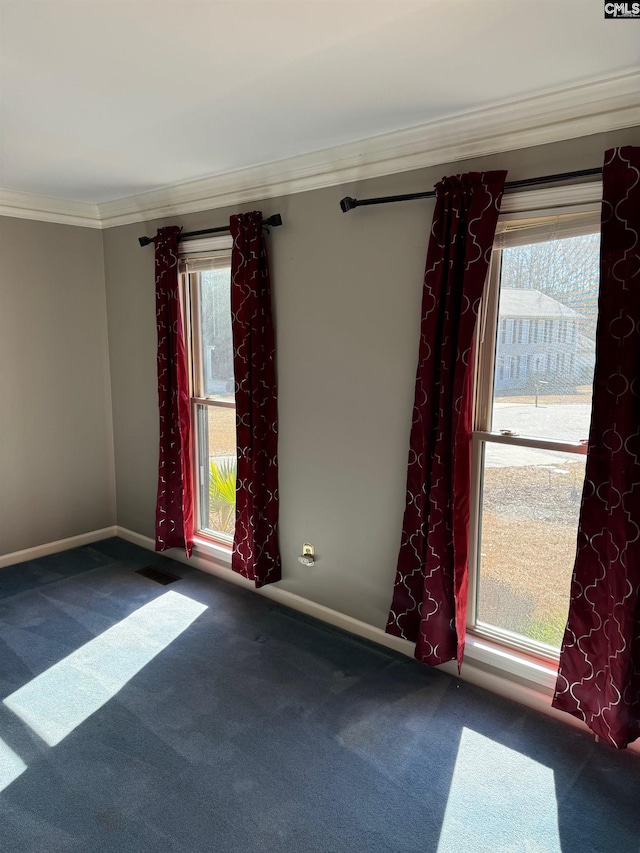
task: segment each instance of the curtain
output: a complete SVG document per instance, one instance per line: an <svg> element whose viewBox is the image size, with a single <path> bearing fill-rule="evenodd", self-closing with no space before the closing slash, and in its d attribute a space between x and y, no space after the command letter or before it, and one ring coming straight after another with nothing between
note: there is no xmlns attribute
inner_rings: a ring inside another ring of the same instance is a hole
<svg viewBox="0 0 640 853"><path fill-rule="evenodd" d="M386 632L416 642L416 658L433 666L455 658L461 664L464 647L468 575L469 502L471 461L473 336L490 260L506 172L485 172L445 178L436 186L436 203L427 256L423 290L421 333L410 444L405 512L393 597Z"/></svg>
<svg viewBox="0 0 640 853"><path fill-rule="evenodd" d="M156 292L158 397L159 403L159 465L156 516L156 551L162 551L174 547L184 548L187 556L191 555L193 543L193 502L191 469L190 420L188 378L179 292L178 259L179 227L160 228L153 241L155 245L155 282Z"/></svg>
<svg viewBox="0 0 640 853"><path fill-rule="evenodd" d="M236 496L236 523L232 559L232 569L255 582L256 588L281 579L281 565L278 541L277 395L275 367L275 339L272 319L270 281L266 248L260 211L230 217L230 229L233 240L231 280L231 300L236 392L236 423L238 466Z"/></svg>
<svg viewBox="0 0 640 853"><path fill-rule="evenodd" d="M559 670L553 705L583 720L595 734L621 749L640 735L640 148L628 146L605 152L601 229L600 286L592 415L568 621L561 652Z"/></svg>

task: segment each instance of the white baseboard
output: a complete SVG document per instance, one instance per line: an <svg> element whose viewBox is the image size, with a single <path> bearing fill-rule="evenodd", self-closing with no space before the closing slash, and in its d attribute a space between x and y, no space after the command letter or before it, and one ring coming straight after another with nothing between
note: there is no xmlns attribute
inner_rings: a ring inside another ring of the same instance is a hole
<svg viewBox="0 0 640 853"><path fill-rule="evenodd" d="M256 590L254 584L231 570L228 552L223 549L199 544L194 555L189 561L178 548L163 552L165 556L205 572L355 635L413 658L414 644L386 633L381 629L295 594L271 585ZM442 671L552 717L591 734L581 721L570 715L552 708L548 689L537 689L477 665L483 662L479 650L471 648L459 675L454 661L437 668ZM1 556L0 568L71 549L116 536L155 553L155 540L120 526L113 526ZM640 740L627 748L640 754Z"/></svg>
<svg viewBox="0 0 640 853"><path fill-rule="evenodd" d="M189 560L179 549L171 549L162 554L186 565L194 566L204 572L241 587L351 633L413 657L414 644L388 634L376 627L298 595L271 585L256 589L253 582L230 570L230 559L216 557L214 549L205 548L214 552L203 556L203 549L195 545L194 554ZM155 540L119 526L117 535L126 540L155 552Z"/></svg>
<svg viewBox="0 0 640 853"><path fill-rule="evenodd" d="M155 545L154 540L150 538L121 526L118 526L116 535L121 538L133 544L135 544L150 550L155 551ZM172 553L171 558L174 558Z"/></svg>
<svg viewBox="0 0 640 853"><path fill-rule="evenodd" d="M0 556L0 569L12 565L21 563L86 545L118 535L116 526L113 526L44 544Z"/></svg>
<svg viewBox="0 0 640 853"><path fill-rule="evenodd" d="M163 555L251 591L269 599L380 645L389 648L413 658L415 644L388 634L381 629L273 585L269 585L256 590L254 584L231 570L228 558L223 561L214 555L203 556L195 553L189 560L179 549L171 549ZM470 648L459 675L454 661L437 668L456 677L547 715L592 735L586 725L576 718L552 707L550 691L523 684L474 664L474 650ZM156 551L153 539L118 526L118 536L151 551ZM640 743L630 745L629 750L640 753ZM202 547L195 549L202 551Z"/></svg>

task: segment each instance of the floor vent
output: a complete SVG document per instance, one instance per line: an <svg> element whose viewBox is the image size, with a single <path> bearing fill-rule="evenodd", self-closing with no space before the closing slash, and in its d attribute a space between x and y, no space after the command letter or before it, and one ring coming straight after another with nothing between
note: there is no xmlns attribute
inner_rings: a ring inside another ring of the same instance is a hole
<svg viewBox="0 0 640 853"><path fill-rule="evenodd" d="M136 570L137 573L155 582L165 585L172 583L181 579L180 577L176 576L152 566L149 566Z"/></svg>

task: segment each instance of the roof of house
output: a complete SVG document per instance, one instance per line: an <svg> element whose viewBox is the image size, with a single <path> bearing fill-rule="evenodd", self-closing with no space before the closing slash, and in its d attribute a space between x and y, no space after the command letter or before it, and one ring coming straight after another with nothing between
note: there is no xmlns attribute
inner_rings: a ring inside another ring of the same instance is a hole
<svg viewBox="0 0 640 853"><path fill-rule="evenodd" d="M504 288L501 292L500 301L500 317L519 318L562 319L578 319L582 316L571 308L537 290Z"/></svg>

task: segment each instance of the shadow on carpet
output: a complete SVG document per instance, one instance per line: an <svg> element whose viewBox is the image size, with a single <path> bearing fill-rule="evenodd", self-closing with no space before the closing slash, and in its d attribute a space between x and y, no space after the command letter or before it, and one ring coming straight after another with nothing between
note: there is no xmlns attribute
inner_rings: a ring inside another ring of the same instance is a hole
<svg viewBox="0 0 640 853"><path fill-rule="evenodd" d="M632 853L640 851L640 762L635 754L619 753L572 728L192 569L117 539L0 571L0 849L25 852L241 853L384 853ZM182 578L163 587L134 572L150 564Z"/></svg>

